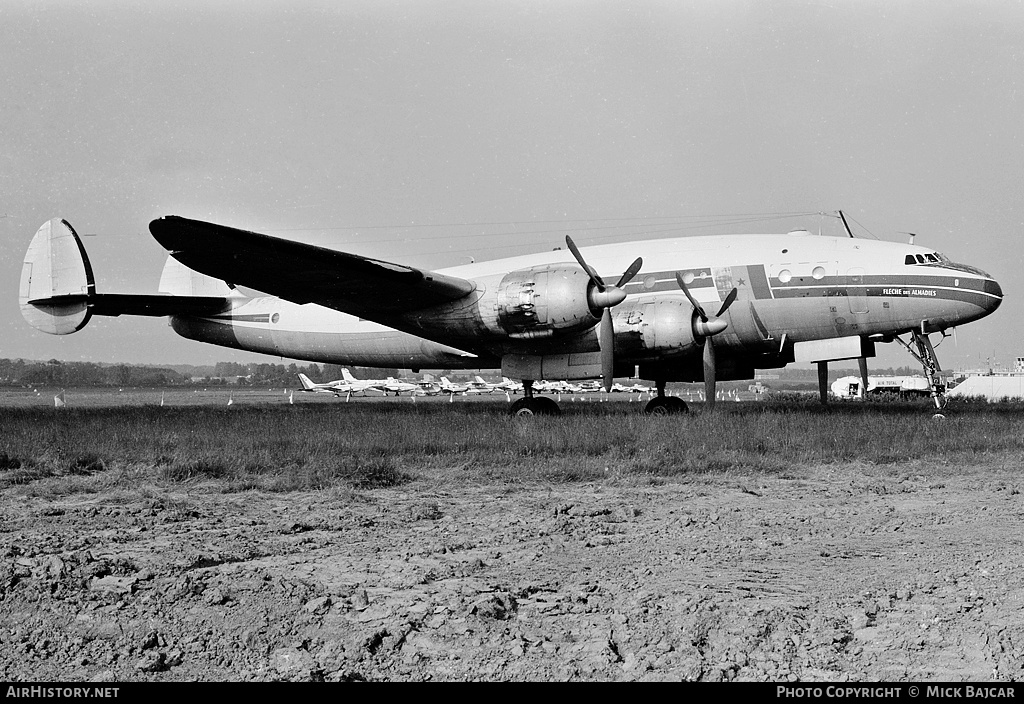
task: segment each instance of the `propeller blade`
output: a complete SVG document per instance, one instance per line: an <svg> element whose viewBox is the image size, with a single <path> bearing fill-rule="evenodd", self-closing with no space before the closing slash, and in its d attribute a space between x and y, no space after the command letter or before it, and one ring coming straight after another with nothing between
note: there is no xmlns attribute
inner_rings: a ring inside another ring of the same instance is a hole
<svg viewBox="0 0 1024 704"><path fill-rule="evenodd" d="M703 357L705 388L705 408L710 411L714 408L716 388L716 363L713 339L710 337L705 340Z"/></svg>
<svg viewBox="0 0 1024 704"><path fill-rule="evenodd" d="M579 250L573 241L570 236L566 235L566 241L568 248L582 268L586 271L599 291L603 292L606 287L604 282L594 269L593 269L586 263Z"/></svg>
<svg viewBox="0 0 1024 704"><path fill-rule="evenodd" d="M720 309L716 317L721 317L727 310L737 298L738 292L737 288L734 287L727 296Z"/></svg>
<svg viewBox="0 0 1024 704"><path fill-rule="evenodd" d="M643 263L642 257L638 257L627 269L620 278L615 287L621 287L633 279L642 267Z"/></svg>
<svg viewBox="0 0 1024 704"><path fill-rule="evenodd" d="M614 332L610 308L604 308L602 315L599 331L599 342L601 358L602 376L603 385L606 392L610 391L613 383L614 367Z"/></svg>
<svg viewBox="0 0 1024 704"><path fill-rule="evenodd" d="M678 285L684 293L702 321L706 323L708 321L708 317L699 303L694 298L688 289L683 279L681 274L677 271L675 275Z"/></svg>

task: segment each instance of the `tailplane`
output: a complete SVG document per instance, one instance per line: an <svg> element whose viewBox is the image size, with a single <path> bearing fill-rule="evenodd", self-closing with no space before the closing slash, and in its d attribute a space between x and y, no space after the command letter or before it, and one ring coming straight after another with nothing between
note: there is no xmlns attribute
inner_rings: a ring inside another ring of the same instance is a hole
<svg viewBox="0 0 1024 704"><path fill-rule="evenodd" d="M29 246L24 261L19 290L19 302L23 316L30 325L46 333L57 335L71 334L85 327L93 315L118 316L123 314L149 316L188 315L211 315L229 309L232 299L240 296L228 284L194 272L175 262L166 266L161 281L161 294L98 294L89 258L78 234L66 220L55 218L46 222L38 229Z"/></svg>

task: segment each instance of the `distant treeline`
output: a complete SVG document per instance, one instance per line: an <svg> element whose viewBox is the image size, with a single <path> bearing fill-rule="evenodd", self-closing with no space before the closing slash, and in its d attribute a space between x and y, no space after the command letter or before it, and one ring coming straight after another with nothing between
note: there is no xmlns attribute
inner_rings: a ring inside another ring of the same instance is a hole
<svg viewBox="0 0 1024 704"><path fill-rule="evenodd" d="M332 364L321 365L313 363L306 365L220 362L212 366L173 365L165 367L127 364L102 364L90 362L72 362L53 359L45 362L19 359L0 359L0 386L111 387L148 387L233 384L252 386L296 386L298 374L303 373L316 383L342 378L342 366ZM373 376L399 376L398 370L373 370ZM365 370L353 367L352 371L358 378Z"/></svg>

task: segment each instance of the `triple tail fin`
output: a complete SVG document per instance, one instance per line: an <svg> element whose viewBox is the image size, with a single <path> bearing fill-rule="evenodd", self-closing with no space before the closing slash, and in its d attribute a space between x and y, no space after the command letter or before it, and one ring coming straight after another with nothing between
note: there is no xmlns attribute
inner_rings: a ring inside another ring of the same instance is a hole
<svg viewBox="0 0 1024 704"><path fill-rule="evenodd" d="M221 312L230 306L230 298L238 296L228 285L197 273L190 277L175 268L186 269L176 262L174 267L166 267L161 282L161 290L178 295L112 294L98 294L90 261L78 233L65 219L55 218L43 224L32 239L24 260L19 291L19 302L23 317L32 326L48 334L65 335L83 329L93 315L117 316L124 314L150 316L189 315L207 315ZM187 278L188 292L183 290Z"/></svg>
<svg viewBox="0 0 1024 704"><path fill-rule="evenodd" d="M24 261L19 291L19 302L23 316L32 326L47 333L58 335L69 334L83 328L88 322L92 314L89 305L89 298L95 295L95 282L91 267L80 238L68 222L62 219L52 219L40 227L30 244Z"/></svg>

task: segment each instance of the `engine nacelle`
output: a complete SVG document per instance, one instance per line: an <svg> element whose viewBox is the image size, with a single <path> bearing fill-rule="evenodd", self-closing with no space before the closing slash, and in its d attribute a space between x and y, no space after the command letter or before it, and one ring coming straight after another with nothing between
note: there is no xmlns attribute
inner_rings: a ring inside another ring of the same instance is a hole
<svg viewBox="0 0 1024 704"><path fill-rule="evenodd" d="M701 342L694 333L694 310L687 300L679 298L637 303L631 306L627 303L615 312L614 323L617 350L643 354L647 352L654 353L675 352L684 353L698 346Z"/></svg>
<svg viewBox="0 0 1024 704"><path fill-rule="evenodd" d="M503 277L498 285L496 306L499 325L511 336L525 339L538 338L581 331L594 326L599 322L600 311L592 311L588 301L588 291L591 284L589 276L580 267L550 266L514 271Z"/></svg>

